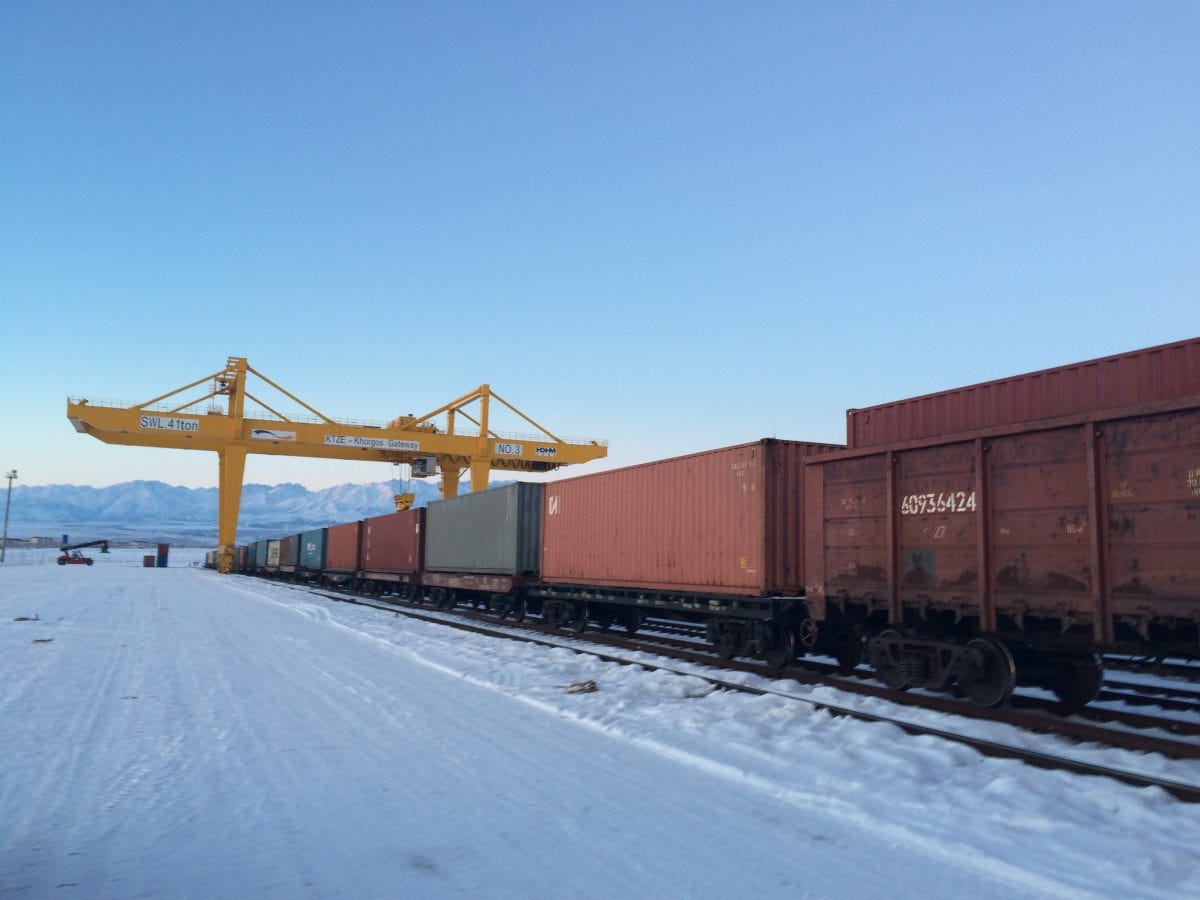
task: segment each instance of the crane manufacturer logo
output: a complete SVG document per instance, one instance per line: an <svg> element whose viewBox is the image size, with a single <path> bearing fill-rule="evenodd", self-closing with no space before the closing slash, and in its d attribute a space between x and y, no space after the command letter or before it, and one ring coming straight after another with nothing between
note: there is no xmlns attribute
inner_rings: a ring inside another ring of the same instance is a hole
<svg viewBox="0 0 1200 900"><path fill-rule="evenodd" d="M284 441L293 442L297 440L297 436L295 432L287 431L280 431L269 429L254 429L251 434L252 438L259 440Z"/></svg>
<svg viewBox="0 0 1200 900"><path fill-rule="evenodd" d="M520 456L525 454L526 450L525 446L519 443L503 442L498 442L494 444L494 454L499 455ZM557 449L553 447L543 446L537 446L534 450L535 455L542 457L553 457L557 455Z"/></svg>
<svg viewBox="0 0 1200 900"><path fill-rule="evenodd" d="M139 418L139 423L142 428L149 429L170 430L188 432L195 432L199 430L199 420L186 418L144 415Z"/></svg>

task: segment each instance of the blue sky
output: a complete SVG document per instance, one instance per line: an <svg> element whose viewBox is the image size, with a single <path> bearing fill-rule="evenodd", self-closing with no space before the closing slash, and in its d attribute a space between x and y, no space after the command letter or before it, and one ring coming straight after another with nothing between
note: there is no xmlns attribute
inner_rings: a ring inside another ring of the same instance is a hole
<svg viewBox="0 0 1200 900"><path fill-rule="evenodd" d="M623 465L772 436L840 442L847 409L1200 335L1200 5L1193 3L314 3L44 2L0 5L0 377L0 468L18 468L22 484L109 484L141 477L196 487L217 483L214 454L108 446L73 431L64 415L67 394L141 402L214 371L236 354L330 417L376 420L429 411L485 382L556 433L609 440L611 465ZM392 479L390 465L251 457L246 480L324 485Z"/></svg>

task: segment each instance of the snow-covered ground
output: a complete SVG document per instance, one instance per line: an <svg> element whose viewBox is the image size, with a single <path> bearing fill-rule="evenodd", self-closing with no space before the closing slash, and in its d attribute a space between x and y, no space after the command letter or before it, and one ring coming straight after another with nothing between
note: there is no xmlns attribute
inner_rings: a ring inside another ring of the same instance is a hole
<svg viewBox="0 0 1200 900"><path fill-rule="evenodd" d="M714 693L699 679L618 666L560 650L499 641L323 599L294 588L193 568L204 552L173 549L169 569L141 569L142 551L117 551L89 566L56 567L47 551L11 552L0 572L0 896L690 897L1200 896L1200 811L1161 792L984 758L968 748L831 716L792 699ZM1175 775L1200 783L1200 765L1175 764ZM568 685L595 680L594 693L566 693Z"/></svg>

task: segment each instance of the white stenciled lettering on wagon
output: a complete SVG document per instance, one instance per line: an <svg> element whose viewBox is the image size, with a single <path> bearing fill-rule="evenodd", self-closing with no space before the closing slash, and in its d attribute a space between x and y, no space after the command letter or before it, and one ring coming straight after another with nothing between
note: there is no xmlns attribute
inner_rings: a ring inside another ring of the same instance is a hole
<svg viewBox="0 0 1200 900"><path fill-rule="evenodd" d="M977 508L976 491L949 491L943 492L910 495L903 497L900 511L902 515L916 515L940 513L974 512Z"/></svg>

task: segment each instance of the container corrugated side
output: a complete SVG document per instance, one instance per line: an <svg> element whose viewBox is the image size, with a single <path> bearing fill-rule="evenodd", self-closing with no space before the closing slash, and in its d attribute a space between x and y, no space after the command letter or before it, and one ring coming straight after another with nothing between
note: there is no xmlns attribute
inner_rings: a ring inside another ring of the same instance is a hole
<svg viewBox="0 0 1200 900"><path fill-rule="evenodd" d="M847 411L847 444L855 449L943 436L951 436L994 427L1029 424L1052 418L1138 407L1200 396L1200 338L1197 338L908 399Z"/></svg>
<svg viewBox="0 0 1200 900"><path fill-rule="evenodd" d="M364 519L363 531L362 567L364 571L378 573L419 574L423 569L424 558L422 534L426 511L420 508Z"/></svg>
<svg viewBox="0 0 1200 900"><path fill-rule="evenodd" d="M343 572L352 572L358 570L361 547L361 539L362 521L356 521L330 526L327 530L326 553L326 569L330 571Z"/></svg>
<svg viewBox="0 0 1200 900"><path fill-rule="evenodd" d="M264 540L259 540L254 543L253 547L254 551L253 555L252 564L257 567L265 566L267 563L268 541Z"/></svg>
<svg viewBox="0 0 1200 900"><path fill-rule="evenodd" d="M327 528L320 528L307 531L300 534L299 566L304 569L315 570L325 569L326 562Z"/></svg>
<svg viewBox="0 0 1200 900"><path fill-rule="evenodd" d="M543 488L541 484L519 482L429 504L426 513L425 569L436 572L517 575L533 575L537 572L541 530L541 501Z"/></svg>
<svg viewBox="0 0 1200 900"><path fill-rule="evenodd" d="M752 596L798 593L804 586L803 459L843 447L770 439L556 482L546 485L541 580L551 583Z"/></svg>

